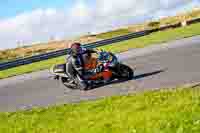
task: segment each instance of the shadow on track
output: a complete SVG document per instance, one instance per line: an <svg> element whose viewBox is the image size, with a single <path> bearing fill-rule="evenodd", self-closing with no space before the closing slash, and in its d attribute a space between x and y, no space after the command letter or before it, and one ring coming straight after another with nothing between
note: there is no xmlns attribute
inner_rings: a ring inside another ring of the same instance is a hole
<svg viewBox="0 0 200 133"><path fill-rule="evenodd" d="M160 73L167 71L165 70L157 70L159 71L149 72L151 73L146 73L134 76L133 80L137 80L140 79L151 76L156 75Z"/></svg>
<svg viewBox="0 0 200 133"><path fill-rule="evenodd" d="M138 75L134 76L136 75L134 75L133 79L130 79L132 80L136 80L141 79L155 75L159 74L166 71L166 69L160 69L162 70L158 70L151 72ZM130 81L130 80L115 80L106 84L103 84L96 86L91 89L88 90L91 90L95 89L105 86L110 85L117 84L125 82Z"/></svg>

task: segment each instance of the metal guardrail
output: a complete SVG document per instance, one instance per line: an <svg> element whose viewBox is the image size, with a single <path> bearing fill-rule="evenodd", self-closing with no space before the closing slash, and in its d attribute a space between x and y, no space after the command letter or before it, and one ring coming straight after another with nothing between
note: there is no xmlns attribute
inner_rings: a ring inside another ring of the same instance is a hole
<svg viewBox="0 0 200 133"><path fill-rule="evenodd" d="M198 23L200 22L200 18L195 18L197 19L193 19L187 22L188 25Z"/></svg>
<svg viewBox="0 0 200 133"><path fill-rule="evenodd" d="M16 59L18 60L2 63L0 63L0 71L3 70L9 69L15 67L29 64L53 58L65 55L69 52L69 49L62 49L64 50L60 50L43 54L30 57L29 57L22 59ZM109 39L98 41L93 43L85 44L84 47L89 48L95 48L106 45L112 44L118 42L123 41L134 38L140 37L148 34L152 32L150 31L140 31L142 32L137 32L128 34L123 36L120 36Z"/></svg>
<svg viewBox="0 0 200 133"><path fill-rule="evenodd" d="M132 33L125 35L116 37L109 39L98 41L93 43L85 44L84 47L89 48L96 48L102 46L107 45L118 42L128 40L134 38L135 38L147 35L153 32L158 32L156 31L164 30L170 28L174 28L181 27L181 23L178 23L173 25L161 27L156 29L148 30ZM30 57L29 57L22 59L16 59L18 60L2 63L0 63L0 71L19 66L41 61L57 57L65 55L69 52L69 49L64 49L62 50L56 51L43 54ZM200 22L200 18L196 18L198 19L195 19L188 21L187 22L188 25Z"/></svg>

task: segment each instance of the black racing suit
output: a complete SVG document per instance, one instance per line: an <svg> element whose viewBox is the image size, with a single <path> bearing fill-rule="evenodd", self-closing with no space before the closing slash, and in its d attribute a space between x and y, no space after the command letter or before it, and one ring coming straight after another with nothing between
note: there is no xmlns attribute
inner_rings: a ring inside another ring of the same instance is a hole
<svg viewBox="0 0 200 133"><path fill-rule="evenodd" d="M82 80L87 80L90 76L84 69L85 60L89 57L87 56L91 56L92 53L96 53L97 52L91 49L83 49L81 53L82 54L79 54L75 56L70 55L67 60L66 67L66 73L73 79L77 76Z"/></svg>

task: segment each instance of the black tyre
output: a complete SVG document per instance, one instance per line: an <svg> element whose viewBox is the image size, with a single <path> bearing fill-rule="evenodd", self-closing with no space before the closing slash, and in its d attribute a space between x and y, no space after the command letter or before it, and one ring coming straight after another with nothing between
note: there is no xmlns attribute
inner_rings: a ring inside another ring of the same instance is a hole
<svg viewBox="0 0 200 133"><path fill-rule="evenodd" d="M120 79L129 80L131 80L134 76L134 72L129 66L122 64L120 64L119 68L119 72L118 70L120 77Z"/></svg>

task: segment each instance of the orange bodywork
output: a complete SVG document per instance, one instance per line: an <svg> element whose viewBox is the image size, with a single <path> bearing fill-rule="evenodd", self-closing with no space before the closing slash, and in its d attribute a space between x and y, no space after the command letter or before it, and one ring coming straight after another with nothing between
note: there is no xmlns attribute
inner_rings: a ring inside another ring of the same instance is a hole
<svg viewBox="0 0 200 133"><path fill-rule="evenodd" d="M92 57L93 58L89 58L85 64L84 69L86 70L95 69L97 65L97 59Z"/></svg>
<svg viewBox="0 0 200 133"><path fill-rule="evenodd" d="M95 80L100 78L103 77L103 79L107 80L111 78L112 76L112 72L110 71L104 71L95 75L90 78L91 80ZM96 68L98 64L97 63L97 59L92 57L93 58L88 59L88 60L85 64L84 68L86 69L84 70L88 70L95 69Z"/></svg>

